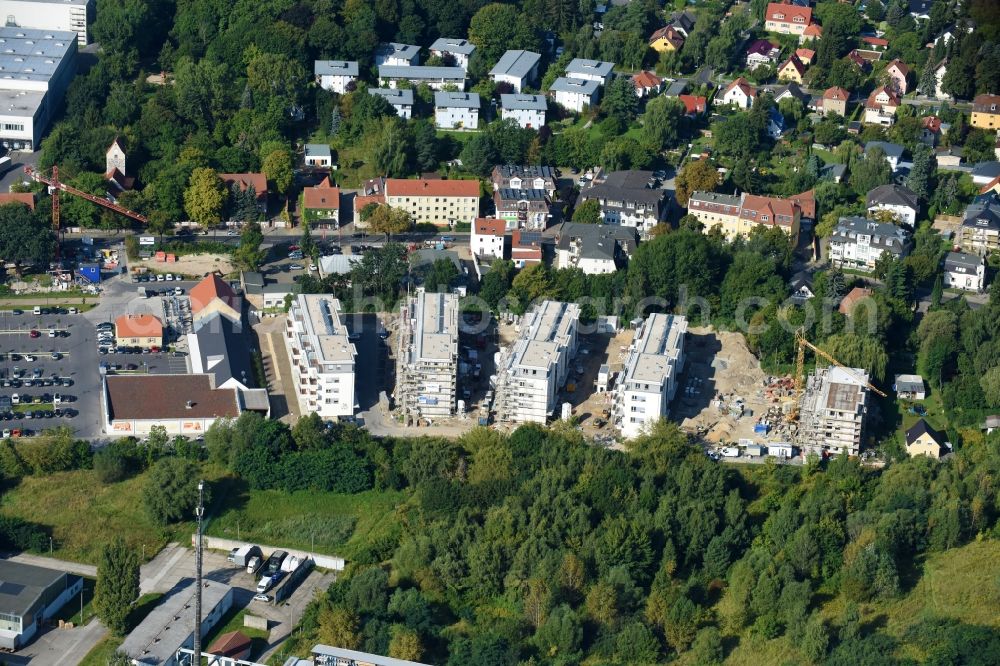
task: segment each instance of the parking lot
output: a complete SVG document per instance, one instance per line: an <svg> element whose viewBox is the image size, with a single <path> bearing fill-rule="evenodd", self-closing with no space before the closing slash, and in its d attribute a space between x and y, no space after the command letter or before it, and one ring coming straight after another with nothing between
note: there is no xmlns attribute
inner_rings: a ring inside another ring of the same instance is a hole
<svg viewBox="0 0 1000 666"><path fill-rule="evenodd" d="M0 412L0 428L25 434L59 426L70 426L82 437L94 437L100 434L100 418L98 359L94 327L81 315L70 315L67 310L52 309L48 314L35 315L29 309L21 314L10 311L0 311L0 353L3 357L0 367L0 391L5 407ZM63 415L55 416L56 405L52 402L57 392L65 402L58 406ZM41 418L29 418L25 411L47 413ZM26 395L31 396L32 405L24 405ZM50 396L48 404L41 402L46 393ZM14 394L21 405L14 405ZM11 408L6 408L7 399L11 401ZM34 338L31 331L38 331Z"/></svg>

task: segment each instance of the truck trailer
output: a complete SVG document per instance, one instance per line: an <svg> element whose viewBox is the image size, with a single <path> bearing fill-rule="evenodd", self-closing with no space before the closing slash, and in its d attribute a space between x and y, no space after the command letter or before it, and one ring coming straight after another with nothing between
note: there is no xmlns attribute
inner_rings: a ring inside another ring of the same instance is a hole
<svg viewBox="0 0 1000 666"><path fill-rule="evenodd" d="M232 556L232 561L235 566L240 567L246 567L249 563L252 557L255 556L262 560L262 553L259 546L249 544L238 548Z"/></svg>

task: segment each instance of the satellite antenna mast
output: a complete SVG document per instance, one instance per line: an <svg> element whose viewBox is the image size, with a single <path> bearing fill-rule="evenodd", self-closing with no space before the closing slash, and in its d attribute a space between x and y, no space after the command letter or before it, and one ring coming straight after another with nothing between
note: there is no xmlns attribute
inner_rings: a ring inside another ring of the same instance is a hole
<svg viewBox="0 0 1000 666"><path fill-rule="evenodd" d="M195 511L197 519L196 547L196 583L195 606L195 622L193 638L193 657L192 666L201 666L201 631L202 609L202 534L204 509L203 500L204 481L199 479L198 488L198 504Z"/></svg>

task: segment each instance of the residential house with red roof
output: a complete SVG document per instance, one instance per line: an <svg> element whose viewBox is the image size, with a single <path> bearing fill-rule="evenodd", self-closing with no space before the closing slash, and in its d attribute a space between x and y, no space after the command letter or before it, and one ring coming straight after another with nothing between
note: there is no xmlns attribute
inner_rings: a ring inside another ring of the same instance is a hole
<svg viewBox="0 0 1000 666"><path fill-rule="evenodd" d="M29 192L27 193L0 193L0 205L5 205L15 203L26 205L31 211L35 210L36 201L34 193Z"/></svg>
<svg viewBox="0 0 1000 666"><path fill-rule="evenodd" d="M765 14L765 27L766 31L788 34L802 35L812 22L812 9L808 7L802 7L790 4L774 3L768 3Z"/></svg>
<svg viewBox="0 0 1000 666"><path fill-rule="evenodd" d="M470 252L476 257L491 257L503 259L505 254L506 222L501 219L491 218L477 218L473 224L470 236Z"/></svg>
<svg viewBox="0 0 1000 666"><path fill-rule="evenodd" d="M815 57L815 51L811 49L805 48L800 48L795 50L795 56L798 57L801 62L806 65L810 65Z"/></svg>
<svg viewBox="0 0 1000 666"><path fill-rule="evenodd" d="M511 233L511 259L517 268L523 268L530 265L541 263L543 255L541 244L542 237L540 232L530 231L526 231L519 229L514 229Z"/></svg>
<svg viewBox="0 0 1000 666"><path fill-rule="evenodd" d="M238 188L241 192L245 192L252 188L254 192L258 208L263 212L266 212L268 199L267 179L265 173L219 173L218 175L227 189Z"/></svg>
<svg viewBox="0 0 1000 666"><path fill-rule="evenodd" d="M340 226L340 189L332 185L327 176L316 186L303 188L303 205L304 217L307 222L324 226L331 225L335 228Z"/></svg>
<svg viewBox="0 0 1000 666"><path fill-rule="evenodd" d="M705 114L707 107L707 99L702 96L696 96L683 94L678 96L678 99L685 105L685 111L687 116L695 116Z"/></svg>
<svg viewBox="0 0 1000 666"><path fill-rule="evenodd" d="M632 81L635 88L636 95L641 98L649 96L650 97L657 95L661 91L663 83L663 79L648 71L642 71L632 77Z"/></svg>
<svg viewBox="0 0 1000 666"><path fill-rule="evenodd" d="M744 193L738 196L707 192L693 192L688 201L688 213L695 216L708 230L716 226L728 240L748 236L754 228L760 226L781 228L797 244L802 219L815 220L815 200L813 191L808 191L790 198L770 197Z"/></svg>
<svg viewBox="0 0 1000 666"><path fill-rule="evenodd" d="M748 70L753 71L761 66L776 64L780 55L780 47L764 39L758 39L751 44L746 51L745 62Z"/></svg>
<svg viewBox="0 0 1000 666"><path fill-rule="evenodd" d="M746 81L743 77L739 77L728 85L719 98L719 104L730 104L743 109L749 109L752 105L757 95L757 90Z"/></svg>
<svg viewBox="0 0 1000 666"><path fill-rule="evenodd" d="M189 297L193 319L198 320L208 317L217 312L236 323L241 322L241 304L232 287L217 274L212 272L190 290Z"/></svg>
<svg viewBox="0 0 1000 666"><path fill-rule="evenodd" d="M416 224L430 223L440 227L450 227L456 224L472 224L479 215L480 184L478 180L444 180L386 179L384 193L386 203L394 207L402 208L409 213Z"/></svg>
<svg viewBox="0 0 1000 666"><path fill-rule="evenodd" d="M894 121L894 115L900 104L899 96L886 86L880 86L873 91L866 100L863 122L867 124L877 124L886 127L891 126Z"/></svg>
<svg viewBox="0 0 1000 666"><path fill-rule="evenodd" d="M893 59L886 68L886 73L889 88L900 95L905 95L908 89L908 80L911 70L905 63L898 59Z"/></svg>
<svg viewBox="0 0 1000 666"><path fill-rule="evenodd" d="M806 68L804 63L794 54L777 67L778 77L779 81L789 82L793 82L797 84L802 84Z"/></svg>
<svg viewBox="0 0 1000 666"><path fill-rule="evenodd" d="M822 36L822 27L817 23L811 23L803 32L799 37L799 43L802 44L812 40L819 40Z"/></svg>
<svg viewBox="0 0 1000 666"><path fill-rule="evenodd" d="M847 117L847 104L851 94L844 88L837 86L833 86L824 91L822 98L821 112L824 116L829 114L834 113L843 117Z"/></svg>
<svg viewBox="0 0 1000 666"><path fill-rule="evenodd" d="M650 37L648 41L649 47L660 53L677 51L683 46L685 39L684 34L672 25L668 25L655 31Z"/></svg>

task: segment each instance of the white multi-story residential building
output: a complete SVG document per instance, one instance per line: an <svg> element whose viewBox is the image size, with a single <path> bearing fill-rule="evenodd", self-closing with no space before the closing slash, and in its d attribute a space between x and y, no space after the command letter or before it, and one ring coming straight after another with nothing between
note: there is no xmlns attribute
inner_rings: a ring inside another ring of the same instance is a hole
<svg viewBox="0 0 1000 666"><path fill-rule="evenodd" d="M470 237L470 251L473 256L480 257L491 257L503 259L505 255L505 248L506 226L505 221L497 218L478 218L472 226Z"/></svg>
<svg viewBox="0 0 1000 666"><path fill-rule="evenodd" d="M456 65L467 70L469 65L469 61L476 49L475 45L465 39L457 38L447 38L441 37L431 44L429 50L432 55L443 58L450 56L454 59Z"/></svg>
<svg viewBox="0 0 1000 666"><path fill-rule="evenodd" d="M868 214L872 215L878 211L887 211L891 213L904 225L911 229L915 229L915 222L919 207L919 198L913 191L901 185L889 184L872 189L866 196L866 203Z"/></svg>
<svg viewBox="0 0 1000 666"><path fill-rule="evenodd" d="M521 128L530 129L538 129L544 126L546 119L547 101L545 95L515 94L501 94L501 119L513 119Z"/></svg>
<svg viewBox="0 0 1000 666"><path fill-rule="evenodd" d="M433 90L441 90L448 86L453 86L459 90L464 90L466 83L466 71L460 67L383 65L378 67L379 77L379 85L395 89L401 81L406 81L414 86L425 84Z"/></svg>
<svg viewBox="0 0 1000 666"><path fill-rule="evenodd" d="M569 362L577 352L577 332L580 309L577 304L546 300L537 305L522 318L518 328L518 336L513 345L500 353L497 365L496 392L493 408L498 421L514 423L536 422L544 424L555 409L558 389L566 382L569 372Z"/></svg>
<svg viewBox="0 0 1000 666"><path fill-rule="evenodd" d="M866 417L869 376L865 369L832 367L818 369L809 376L801 398L799 420L798 444L805 451L828 455L859 455Z"/></svg>
<svg viewBox="0 0 1000 666"><path fill-rule="evenodd" d="M619 226L587 224L564 222L559 225L556 235L554 267L558 269L571 268L578 268L584 273L589 275L613 273L623 268L636 248L637 243L635 228Z"/></svg>
<svg viewBox="0 0 1000 666"><path fill-rule="evenodd" d="M684 367L684 347L687 322L686 317L662 313L655 313L648 316L636 332L623 370L614 388L614 402L613 417L624 437L633 438L647 431L657 421L669 415L669 406L674 397L678 384L678 377Z"/></svg>
<svg viewBox="0 0 1000 666"><path fill-rule="evenodd" d="M435 126L440 129L478 129L480 104L480 97L478 93L439 91L434 93L435 107Z"/></svg>
<svg viewBox="0 0 1000 666"><path fill-rule="evenodd" d="M565 108L579 113L583 111L585 107L593 107L599 99L599 89L601 84L594 80L560 77L555 80L550 88L554 94L556 103Z"/></svg>
<svg viewBox="0 0 1000 666"><path fill-rule="evenodd" d="M284 339L291 366L291 379L301 414L316 413L324 419L352 417L357 407L355 397L356 349L349 339L349 333L341 315L339 301L332 296L316 294L299 294L292 303L287 316Z"/></svg>
<svg viewBox="0 0 1000 666"><path fill-rule="evenodd" d="M4 17L5 26L19 28L31 28L48 31L63 31L76 33L76 40L79 47L85 47L88 42L88 14L93 14L92 0L0 0L0 16Z"/></svg>
<svg viewBox="0 0 1000 666"><path fill-rule="evenodd" d="M341 94L348 92L348 86L358 78L359 68L358 61L317 60L314 63L314 75L321 88Z"/></svg>
<svg viewBox="0 0 1000 666"><path fill-rule="evenodd" d="M982 257L977 255L959 252L949 252L945 258L943 283L945 287L980 292L985 288L985 263Z"/></svg>
<svg viewBox="0 0 1000 666"><path fill-rule="evenodd" d="M415 66L419 65L420 46L410 45L398 43L386 43L379 46L375 53L375 62L376 66L380 67L384 65L393 66Z"/></svg>
<svg viewBox="0 0 1000 666"><path fill-rule="evenodd" d="M30 152L39 148L43 134L59 108L64 94L76 72L77 34L73 32L10 27L0 27L0 42L3 46L0 58L0 140L3 147ZM25 3L48 7L50 3Z"/></svg>
<svg viewBox="0 0 1000 666"><path fill-rule="evenodd" d="M446 227L459 223L472 224L479 215L479 180L437 180L385 179L385 203L391 206L402 208L410 214L416 224L429 223L442 227Z"/></svg>
<svg viewBox="0 0 1000 666"><path fill-rule="evenodd" d="M395 109L397 116L408 121L412 116L412 111L414 103L414 93L412 89L407 88L403 89L385 88L368 88L368 94L381 96Z"/></svg>
<svg viewBox="0 0 1000 666"><path fill-rule="evenodd" d="M665 190L650 185L653 180L653 173L649 171L632 170L612 172L602 179L595 180L593 185L582 190L579 197L580 203L595 198L599 203L604 224L632 227L645 236L651 229L662 221L666 212L667 194Z"/></svg>
<svg viewBox="0 0 1000 666"><path fill-rule="evenodd" d="M541 58L540 54L522 50L507 50L489 73L493 81L497 83L509 83L517 93L521 93L526 86L533 85L537 79L539 62Z"/></svg>
<svg viewBox="0 0 1000 666"><path fill-rule="evenodd" d="M891 223L882 223L860 217L841 217L829 240L829 257L833 265L865 271L874 270L877 262L885 252L897 259L904 257L908 248L908 235L904 229Z"/></svg>
<svg viewBox="0 0 1000 666"><path fill-rule="evenodd" d="M570 78L595 81L603 86L608 84L611 80L614 63L579 58L575 58L566 67L566 76Z"/></svg>
<svg viewBox="0 0 1000 666"><path fill-rule="evenodd" d="M456 294L427 292L420 290L401 305L399 321L395 399L397 405L408 422L417 423L421 418L432 419L448 417L455 413L458 360L458 298Z"/></svg>

